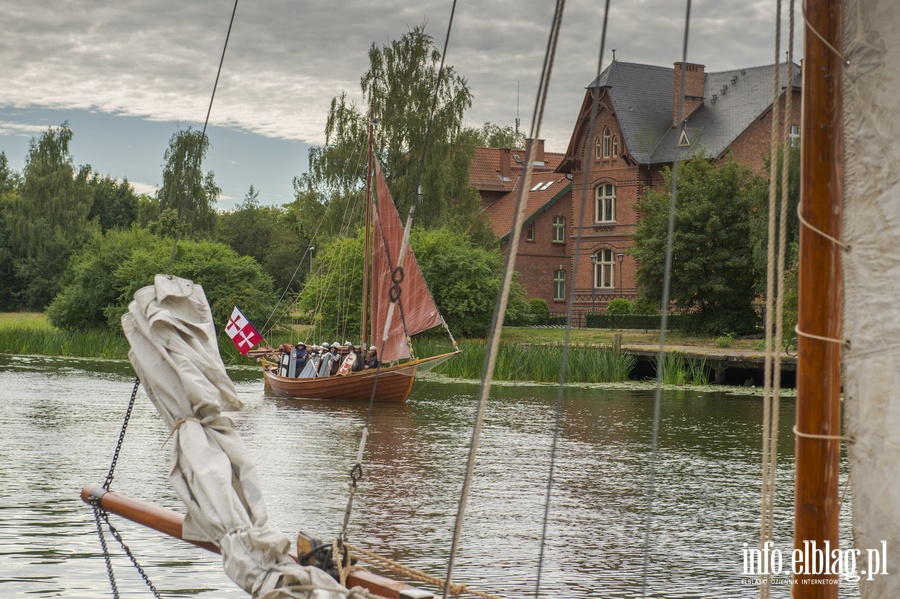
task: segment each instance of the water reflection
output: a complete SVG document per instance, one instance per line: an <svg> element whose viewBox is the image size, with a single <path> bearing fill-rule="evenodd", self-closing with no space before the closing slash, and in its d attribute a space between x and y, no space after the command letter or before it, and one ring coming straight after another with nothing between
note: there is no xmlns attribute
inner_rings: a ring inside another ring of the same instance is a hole
<svg viewBox="0 0 900 599"><path fill-rule="evenodd" d="M652 388L565 388L541 589L544 595L556 597L641 597L649 472L656 470L650 554L649 597L740 597L756 594L756 588L742 584L742 548L758 535L761 410L760 398L718 392L668 391L663 396L659 451L651 463ZM77 499L81 487L105 478L134 378L129 366L124 363L0 357L0 489L0 591L4 596L93 597L110 593L91 511ZM364 453L365 475L354 503L349 539L412 565L443 576L465 467L478 388L472 384L427 381L418 384L409 404L377 406ZM513 596L534 595L557 390L546 386L495 385L488 411L457 564L457 578L474 587ZM247 408L233 417L257 463L272 523L291 536L299 529L327 539L338 534L347 500L350 467L355 460L369 407L364 404L267 398L255 369L236 371L238 393ZM165 597L244 597L222 572L218 557L118 519L115 524ZM180 503L166 480L169 459L168 432L141 391L121 455L114 485L121 492L177 509ZM776 545L790 547L793 401L782 402ZM146 593L145 585L110 538L120 593ZM841 597L858 597L856 585L842 585ZM787 586L775 589L774 597L788 597Z"/></svg>

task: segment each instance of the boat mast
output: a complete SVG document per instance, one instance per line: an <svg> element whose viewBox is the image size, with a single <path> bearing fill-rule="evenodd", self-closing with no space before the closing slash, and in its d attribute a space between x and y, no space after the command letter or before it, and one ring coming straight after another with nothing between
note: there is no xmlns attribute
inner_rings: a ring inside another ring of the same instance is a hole
<svg viewBox="0 0 900 599"><path fill-rule="evenodd" d="M805 9L807 26L803 64L801 150L801 218L800 241L797 390L795 440L795 513L794 550L811 552L813 542L818 550L824 550L826 541L832 550L839 548L839 509L838 482L840 451L840 361L842 328L840 317L842 296L841 283L841 247L834 241L841 236L843 159L841 82L842 78L842 0L807 0ZM803 579L836 581L837 576L812 573L795 574L794 598L838 598L838 584L809 584Z"/></svg>
<svg viewBox="0 0 900 599"><path fill-rule="evenodd" d="M372 247L371 232L372 187L373 167L373 137L374 105L372 102L370 109L368 128L368 143L366 189L365 232L362 311L361 338L362 344L366 345L368 341L369 287L369 276Z"/></svg>

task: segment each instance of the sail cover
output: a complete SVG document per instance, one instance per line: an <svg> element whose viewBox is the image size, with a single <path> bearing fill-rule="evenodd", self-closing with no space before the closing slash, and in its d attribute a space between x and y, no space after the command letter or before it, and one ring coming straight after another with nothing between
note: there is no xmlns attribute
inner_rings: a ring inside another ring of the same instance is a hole
<svg viewBox="0 0 900 599"><path fill-rule="evenodd" d="M845 151L843 240L851 249L844 253L844 337L851 342L843 353L846 434L853 440L847 447L850 461L855 548L861 551L858 565L861 597L900 597L897 552L900 547L900 308L900 150L900 114L896 110L900 89L897 67L900 62L900 4L895 0L858 0L845 4L844 55L849 59L844 71L844 137ZM868 551L886 548L889 564L867 563Z"/></svg>
<svg viewBox="0 0 900 599"><path fill-rule="evenodd" d="M267 513L254 465L231 420L221 412L238 410L242 405L220 359L211 313L202 288L188 280L157 274L154 285L139 289L122 320L123 328L131 346L129 357L150 399L172 431L173 457L169 478L187 508L182 531L185 538L216 543L220 547L226 574L253 597L334 599L347 596L333 579L320 569L298 566L288 554L291 541L279 531L267 525Z"/></svg>
<svg viewBox="0 0 900 599"><path fill-rule="evenodd" d="M398 303L393 316L387 340L382 348L384 328L390 304L390 292L392 284L392 269L398 264L403 235L403 228L379 164L376 159L375 163L376 179L376 208L373 219L374 229L372 264L372 342L379 348L380 361L387 362L410 357L410 350L406 338L442 324L442 318L428 288L411 248L407 248L403 264L403 279L399 286L401 290Z"/></svg>

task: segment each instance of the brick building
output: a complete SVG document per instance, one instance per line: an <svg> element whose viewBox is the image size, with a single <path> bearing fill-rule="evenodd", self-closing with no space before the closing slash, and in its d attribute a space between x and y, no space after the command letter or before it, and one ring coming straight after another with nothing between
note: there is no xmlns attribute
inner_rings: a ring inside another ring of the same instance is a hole
<svg viewBox="0 0 900 599"><path fill-rule="evenodd" d="M762 173L768 155L771 132L773 65L706 74L704 65L676 63L672 68L615 61L588 87L565 154L545 153L542 140L536 143L535 169L529 192L524 233L518 249L516 270L530 297L546 298L552 312L562 312L571 292L575 294L575 313L602 311L614 297L636 298L634 259L628 254L638 217L634 204L647 188L663 189L662 168L700 151L720 160L730 156ZM471 182L481 191L485 211L502 242L508 242L519 181L523 173L523 151L480 148L473 160ZM782 93L781 101L790 96L793 116L789 134L792 141L799 139L800 68L796 67L789 94ZM599 108L593 136L589 127L596 98ZM678 107L683 98L684 130L678 124ZM780 65L782 82L786 81L786 65ZM683 69L685 77L684 91L679 90Z"/></svg>

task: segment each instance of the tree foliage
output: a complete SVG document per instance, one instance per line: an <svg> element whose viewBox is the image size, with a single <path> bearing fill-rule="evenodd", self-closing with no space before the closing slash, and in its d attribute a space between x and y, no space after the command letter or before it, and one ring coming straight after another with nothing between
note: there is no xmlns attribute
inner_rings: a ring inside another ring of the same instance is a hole
<svg viewBox="0 0 900 599"><path fill-rule="evenodd" d="M310 240L299 232L294 212L272 207L260 206L256 190L251 186L245 199L233 212L219 214L217 218L216 237L219 241L228 245L239 254L253 257L273 279L275 287L279 292L290 291L297 292L310 271Z"/></svg>
<svg viewBox="0 0 900 599"><path fill-rule="evenodd" d="M58 290L58 282L70 255L77 252L97 229L96 225L89 217L92 201L92 191L89 184L90 167L81 167L77 172L73 164L69 148L73 133L64 123L59 128L50 128L37 140L32 139L18 193L13 195L7 209L6 217L12 263L18 283L17 300L23 307L41 308L47 305Z"/></svg>
<svg viewBox="0 0 900 599"><path fill-rule="evenodd" d="M251 320L264 321L272 311L274 304L272 281L252 258L239 256L227 246L215 242L182 240L177 245L174 261L169 268L174 240L156 236L145 230L135 228L127 231L111 231L105 235L96 235L83 253L73 258L67 271L63 288L47 310L48 318L55 326L66 329L88 329L98 327L120 328L119 322L134 294L141 287L152 284L156 274L167 273L190 279L203 286L217 326L221 330L235 305L239 306Z"/></svg>
<svg viewBox="0 0 900 599"><path fill-rule="evenodd" d="M526 143L526 134L508 126L505 127L487 122L479 129L470 129L476 143L479 147L506 148L524 148Z"/></svg>
<svg viewBox="0 0 900 599"><path fill-rule="evenodd" d="M760 178L747 167L738 164L733 159L717 162L701 155L680 163L673 244L674 251L670 284L670 298L677 312L696 314L698 325L708 333L748 332L758 323L753 306L759 269L753 257L752 222L755 207L753 190L761 184ZM637 210L644 215L638 223L631 252L639 263L637 279L644 302L661 302L668 219L669 193L650 190L637 204ZM664 172L667 189L671 184L671 169Z"/></svg>
<svg viewBox="0 0 900 599"><path fill-rule="evenodd" d="M136 222L138 217L138 197L127 179L119 181L109 176L101 176L95 172L89 182L92 192L92 203L88 218L96 221L103 233L111 229L126 229Z"/></svg>
<svg viewBox="0 0 900 599"><path fill-rule="evenodd" d="M467 231L485 241L491 236L478 215L481 197L468 183L468 169L475 145L460 137L464 112L471 106L472 97L465 80L446 64L438 86L438 75L441 56L423 26L418 26L383 48L373 44L369 52L370 67L360 80L365 106L357 107L344 92L332 101L326 128L326 146L310 150L308 173L295 180L296 207L303 235L314 239L316 230L325 236L355 231L362 222L368 142L369 107L373 106L377 123L374 129L374 149L401 215L406 215L411 205L416 207L416 223L427 228L445 226ZM436 87L438 92L430 134L425 140ZM424 155L424 169L418 188L419 164Z"/></svg>
<svg viewBox="0 0 900 599"><path fill-rule="evenodd" d="M410 242L429 288L445 320L455 334L482 336L488 331L501 281L502 258L498 249L488 250L472 244L467 235L445 229L414 228ZM313 320L317 335L335 336L337 340L358 338L361 329L363 236L361 230L356 236L337 239L323 247L316 257L316 271L300 294L299 305ZM521 286L515 285L513 305L525 310L529 309Z"/></svg>
<svg viewBox="0 0 900 599"><path fill-rule="evenodd" d="M166 162L163 173L163 183L157 194L162 211L175 210L183 234L188 237L204 238L212 234L215 219L214 206L221 191L216 185L213 171L203 173L202 162L209 148L209 141L201 132L188 129L176 132L170 139L169 146L164 155Z"/></svg>

